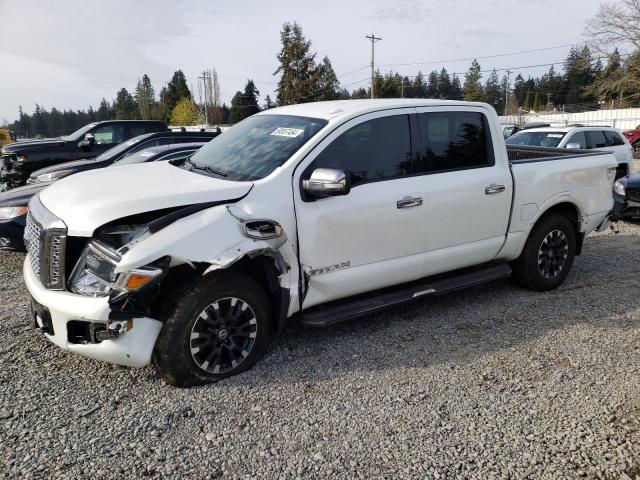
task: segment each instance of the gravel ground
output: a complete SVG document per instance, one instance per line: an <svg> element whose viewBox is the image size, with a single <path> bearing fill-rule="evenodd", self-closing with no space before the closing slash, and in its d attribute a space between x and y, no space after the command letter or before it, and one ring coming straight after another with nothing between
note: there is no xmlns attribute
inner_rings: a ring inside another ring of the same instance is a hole
<svg viewBox="0 0 640 480"><path fill-rule="evenodd" d="M640 227L622 223L620 234L607 233L591 236L564 287L546 294L524 291L506 280L395 309L320 331L292 325L276 340L263 361L250 372L215 385L185 390L165 386L152 368L125 370L62 352L29 327L27 296L20 277L22 254L3 254L0 263L0 321L5 333L0 339L0 477L113 478L151 477L228 478L583 478L640 478Z"/></svg>

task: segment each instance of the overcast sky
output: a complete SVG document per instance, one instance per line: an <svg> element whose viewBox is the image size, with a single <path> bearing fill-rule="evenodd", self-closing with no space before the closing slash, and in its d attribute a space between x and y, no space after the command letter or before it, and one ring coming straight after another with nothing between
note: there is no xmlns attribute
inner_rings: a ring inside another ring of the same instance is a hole
<svg viewBox="0 0 640 480"><path fill-rule="evenodd" d="M451 72L465 72L470 63L467 59L557 46L581 42L584 23L596 13L600 0L331 0L297 2L274 0L264 1L170 0L0 0L0 119L15 120L19 104L29 113L37 102L47 108L85 109L90 105L97 107L102 97L112 100L117 90L124 87L132 91L139 77L148 73L158 93L177 68L184 71L190 87L196 92L199 71L214 66L218 70L223 100L228 103L235 91L242 89L247 78L254 80L263 97L269 94L274 98L276 55L280 47L280 29L284 21L298 21L319 59L328 54L343 86L350 89L368 86L370 46L364 36L373 32L384 40L376 44L376 63L382 71L393 69L407 75L445 67ZM563 61L569 46L524 54L479 59L482 69L516 67ZM536 75L549 67L516 71Z"/></svg>

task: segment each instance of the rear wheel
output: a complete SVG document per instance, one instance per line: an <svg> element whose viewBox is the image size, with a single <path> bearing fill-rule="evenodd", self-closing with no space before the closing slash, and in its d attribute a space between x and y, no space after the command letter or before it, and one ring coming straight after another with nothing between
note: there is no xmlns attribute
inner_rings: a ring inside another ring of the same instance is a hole
<svg viewBox="0 0 640 480"><path fill-rule="evenodd" d="M576 240L576 232L573 224L565 215L554 213L546 216L539 220L533 228L519 258L512 263L514 277L518 283L532 290L545 291L555 289L563 283L569 273L575 256Z"/></svg>
<svg viewBox="0 0 640 480"><path fill-rule="evenodd" d="M166 382L178 386L189 386L210 383L242 372L252 367L262 356L271 336L271 310L268 298L259 285L249 277L232 272L221 272L202 278L185 288L178 294L171 312L165 322L155 347L153 357L156 367Z"/></svg>

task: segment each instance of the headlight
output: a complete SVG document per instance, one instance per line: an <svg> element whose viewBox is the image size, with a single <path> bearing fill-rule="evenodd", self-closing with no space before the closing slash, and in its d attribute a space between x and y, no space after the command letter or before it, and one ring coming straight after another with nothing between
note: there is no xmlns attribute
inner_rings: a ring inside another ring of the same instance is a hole
<svg viewBox="0 0 640 480"><path fill-rule="evenodd" d="M24 215L28 212L28 206L23 206L0 207L0 219L10 219L18 217Z"/></svg>
<svg viewBox="0 0 640 480"><path fill-rule="evenodd" d="M72 173L72 170L62 170L60 171L45 173L37 176L36 178L38 182L48 182L58 180L67 176Z"/></svg>
<svg viewBox="0 0 640 480"><path fill-rule="evenodd" d="M620 181L622 180L618 180L614 182L613 189L614 192L619 195L624 196L626 195L626 187L625 182Z"/></svg>
<svg viewBox="0 0 640 480"><path fill-rule="evenodd" d="M120 254L104 243L97 240L92 240L85 249L72 272L70 279L71 290L75 293L82 295L96 297L108 295L113 290L124 293L139 290L164 273L164 269L153 265L141 267L127 272L116 274L115 270L121 259Z"/></svg>

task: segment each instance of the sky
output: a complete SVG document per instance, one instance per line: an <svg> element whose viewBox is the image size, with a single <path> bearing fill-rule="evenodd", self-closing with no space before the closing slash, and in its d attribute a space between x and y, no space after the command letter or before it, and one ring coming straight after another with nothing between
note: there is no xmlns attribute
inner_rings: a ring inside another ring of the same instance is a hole
<svg viewBox="0 0 640 480"><path fill-rule="evenodd" d="M198 74L214 66L219 76L222 98L228 104L235 91L243 89L247 78L253 79L263 98L268 94L275 99L277 56L280 47L280 31L284 22L298 22L320 61L325 54L329 57L342 85L350 90L369 85L370 42L364 37L372 33L383 39L375 45L376 66L383 72L393 70L409 76L445 67L451 72L466 72L472 58L478 57L483 70L521 67L553 63L559 68L571 45L584 42L583 30L586 22L596 14L601 0L326 0L320 2L191 0L0 0L0 122L16 120L19 104L29 113L37 103L48 109L86 109L90 104L96 108L103 97L111 101L122 86L132 92L141 75L148 73L157 93L177 69L183 69L192 92L197 93ZM549 66L534 68L517 68L513 74L541 75ZM537 51L515 55L511 53L531 50Z"/></svg>

